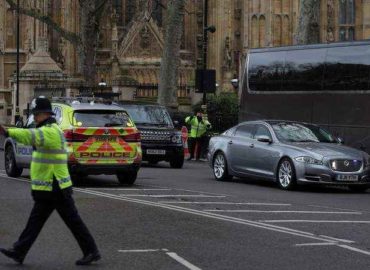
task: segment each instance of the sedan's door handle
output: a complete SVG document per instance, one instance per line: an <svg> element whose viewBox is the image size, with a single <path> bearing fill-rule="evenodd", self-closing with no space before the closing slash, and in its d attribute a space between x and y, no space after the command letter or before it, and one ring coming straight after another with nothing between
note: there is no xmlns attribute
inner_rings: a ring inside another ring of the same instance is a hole
<svg viewBox="0 0 370 270"><path fill-rule="evenodd" d="M233 145L233 141L231 140L227 143L231 145L232 143Z"/></svg>
<svg viewBox="0 0 370 270"><path fill-rule="evenodd" d="M250 144L249 148L250 146L250 148L254 148L254 144Z"/></svg>

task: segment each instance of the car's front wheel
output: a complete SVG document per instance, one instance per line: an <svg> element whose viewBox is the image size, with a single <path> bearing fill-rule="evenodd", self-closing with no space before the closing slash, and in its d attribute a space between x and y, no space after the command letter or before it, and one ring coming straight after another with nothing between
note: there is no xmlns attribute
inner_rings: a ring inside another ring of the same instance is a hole
<svg viewBox="0 0 370 270"><path fill-rule="evenodd" d="M293 164L291 160L287 158L285 158L280 161L277 172L277 182L280 188L286 190L293 190L296 185L296 178L295 169Z"/></svg>
<svg viewBox="0 0 370 270"><path fill-rule="evenodd" d="M17 166L15 156L13 149L14 148L10 145L8 145L5 150L5 170L7 175L11 177L17 177L21 176L23 169L23 168Z"/></svg>
<svg viewBox="0 0 370 270"><path fill-rule="evenodd" d="M132 185L136 181L137 175L137 171L121 171L117 173L117 177L120 184L123 185Z"/></svg>
<svg viewBox="0 0 370 270"><path fill-rule="evenodd" d="M231 180L232 178L232 176L228 174L227 161L225 156L222 152L218 152L214 158L213 163L213 171L215 179L219 181Z"/></svg>

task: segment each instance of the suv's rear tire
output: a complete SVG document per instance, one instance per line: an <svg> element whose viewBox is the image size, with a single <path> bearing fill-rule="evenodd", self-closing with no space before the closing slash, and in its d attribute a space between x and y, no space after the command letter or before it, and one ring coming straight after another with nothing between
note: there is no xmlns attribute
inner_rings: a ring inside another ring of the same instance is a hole
<svg viewBox="0 0 370 270"><path fill-rule="evenodd" d="M13 149L14 148L10 145L9 144L6 148L4 153L5 167L6 172L9 177L17 177L21 176L22 172L23 172L23 168L17 166Z"/></svg>
<svg viewBox="0 0 370 270"><path fill-rule="evenodd" d="M178 154L176 155L170 160L170 164L171 168L175 168L179 169L183 167L184 161L184 155L182 154Z"/></svg>
<svg viewBox="0 0 370 270"><path fill-rule="evenodd" d="M132 185L136 181L137 175L137 171L121 171L117 173L117 177L120 184L123 185Z"/></svg>

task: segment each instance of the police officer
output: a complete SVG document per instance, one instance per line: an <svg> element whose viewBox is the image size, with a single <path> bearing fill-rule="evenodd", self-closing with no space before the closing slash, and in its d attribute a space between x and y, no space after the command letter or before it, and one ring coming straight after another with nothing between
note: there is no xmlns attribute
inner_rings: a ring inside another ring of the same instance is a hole
<svg viewBox="0 0 370 270"><path fill-rule="evenodd" d="M194 159L194 152L197 148L196 159L200 159L200 154L205 151L204 150L206 146L206 134L207 130L211 128L211 124L207 121L209 120L204 119L202 114L199 110L195 115L186 117L185 122L187 124L191 126L191 129L189 139L189 144L190 156L188 160Z"/></svg>
<svg viewBox="0 0 370 270"><path fill-rule="evenodd" d="M37 128L29 129L12 128L6 129L0 125L0 135L8 136L23 144L33 146L32 160L30 172L31 176L32 195L34 200L34 205L26 226L19 238L14 244L12 248L6 249L1 247L0 252L22 265L25 257L41 230L44 224L55 208L78 242L84 257L76 261L76 265L88 265L94 261L98 261L101 257L95 242L93 238L78 213L72 195L72 182L68 171L66 145L63 133L56 123L56 120L52 117L53 113L50 101L42 96L33 100L31 106Z"/></svg>

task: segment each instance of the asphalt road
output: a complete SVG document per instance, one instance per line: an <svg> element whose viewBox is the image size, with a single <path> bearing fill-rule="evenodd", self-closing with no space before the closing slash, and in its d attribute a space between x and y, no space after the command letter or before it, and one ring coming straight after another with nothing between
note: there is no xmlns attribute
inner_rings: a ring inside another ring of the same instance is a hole
<svg viewBox="0 0 370 270"><path fill-rule="evenodd" d="M99 176L89 177L75 187L75 200L81 215L96 238L104 259L90 268L97 269L167 270L228 269L285 269L370 269L370 193L353 194L345 189L308 187L292 191L281 191L272 183L248 179L235 179L230 182L216 182L207 163L188 162L182 170L170 169L165 162L153 167L143 166L136 183L133 187L120 187L114 176ZM71 234L55 212L48 221L25 261L25 266L19 266L0 255L0 269L75 269L74 261L80 257L81 253ZM6 177L3 168L3 157L0 151L0 246L9 246L15 241L25 224L32 206L27 170L19 180Z"/></svg>

